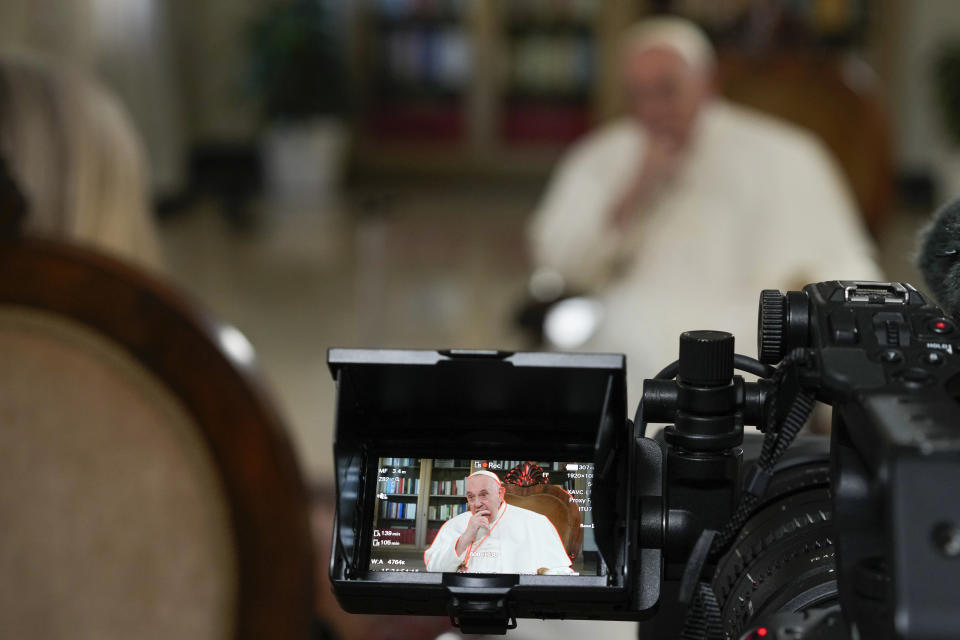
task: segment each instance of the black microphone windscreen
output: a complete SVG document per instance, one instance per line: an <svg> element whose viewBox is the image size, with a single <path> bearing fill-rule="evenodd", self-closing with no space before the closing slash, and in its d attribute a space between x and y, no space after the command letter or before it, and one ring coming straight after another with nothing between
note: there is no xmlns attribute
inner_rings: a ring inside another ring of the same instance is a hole
<svg viewBox="0 0 960 640"><path fill-rule="evenodd" d="M930 224L920 234L920 248L915 262L923 275L929 288L937 298L941 306L952 315L960 315L960 198L943 206L934 216Z"/></svg>

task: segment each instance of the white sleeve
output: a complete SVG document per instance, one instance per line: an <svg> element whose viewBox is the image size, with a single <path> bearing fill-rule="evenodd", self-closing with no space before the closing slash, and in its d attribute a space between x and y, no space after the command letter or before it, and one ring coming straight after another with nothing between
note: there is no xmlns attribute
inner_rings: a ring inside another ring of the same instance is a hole
<svg viewBox="0 0 960 640"><path fill-rule="evenodd" d="M624 192L640 158L642 139L629 129L619 127L587 140L567 153L554 173L528 228L528 242L534 267L546 267L561 273L569 288L591 290L604 281L617 254L621 237L611 224L610 217L617 202Z"/></svg>
<svg viewBox="0 0 960 640"><path fill-rule="evenodd" d="M571 561L565 549L562 541L555 527L547 517L538 514L538 518L533 522L537 523L534 528L535 538L538 543L534 550L537 568L544 568L552 570L570 569Z"/></svg>
<svg viewBox="0 0 960 640"><path fill-rule="evenodd" d="M464 560L467 551L458 556L455 550L455 546L462 533L453 518L445 522L442 526L432 544L424 553L424 558L426 570L432 572L455 572Z"/></svg>

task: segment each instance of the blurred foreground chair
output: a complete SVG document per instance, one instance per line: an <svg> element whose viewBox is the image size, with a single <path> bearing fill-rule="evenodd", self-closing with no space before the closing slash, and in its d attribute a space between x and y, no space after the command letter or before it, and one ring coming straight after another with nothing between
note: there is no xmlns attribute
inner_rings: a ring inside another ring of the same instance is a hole
<svg viewBox="0 0 960 640"><path fill-rule="evenodd" d="M583 542L582 518L579 506L563 488L546 483L539 466L528 462L511 469L504 482L506 503L536 512L547 517L557 530L569 558L572 562L579 556Z"/></svg>
<svg viewBox="0 0 960 640"><path fill-rule="evenodd" d="M0 197L0 228L8 231L0 241L0 521L0 629L7 638L93 640L307 638L312 620L314 572L307 496L295 456L277 415L262 394L254 376L252 347L239 332L200 315L173 291L125 264L85 249L47 241L21 239L14 231L16 197Z"/></svg>

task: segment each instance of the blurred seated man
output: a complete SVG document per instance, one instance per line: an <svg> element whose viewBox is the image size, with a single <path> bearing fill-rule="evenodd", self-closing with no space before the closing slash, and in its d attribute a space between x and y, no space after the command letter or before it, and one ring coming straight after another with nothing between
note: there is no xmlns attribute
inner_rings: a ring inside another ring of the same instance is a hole
<svg viewBox="0 0 960 640"><path fill-rule="evenodd" d="M496 474L488 471L476 471L466 479L466 496L469 509L444 523L431 546L426 550L424 557L427 571L486 573L535 574L572 575L571 564L558 533L548 518L532 511L508 504L504 501L505 489Z"/></svg>
<svg viewBox="0 0 960 640"><path fill-rule="evenodd" d="M24 227L29 234L52 236L88 245L147 268L163 269L149 201L145 155L138 136L119 102L103 88L77 71L51 61L28 55L0 52L0 151L17 186L25 195L28 213Z"/></svg>
<svg viewBox="0 0 960 640"><path fill-rule="evenodd" d="M605 125L579 142L563 157L532 221L528 235L536 272L561 276L567 290L594 294L602 304L601 322L585 349L627 353L632 373L631 399L636 400L640 382L677 358L678 336L684 330L707 328L733 332L740 353L754 353L757 301L762 288L788 289L827 279L878 279L880 275L849 190L822 144L810 135L786 123L727 102L712 93L714 54L708 39L694 25L678 18L650 19L629 29L622 43L622 77L630 109L629 115Z"/></svg>

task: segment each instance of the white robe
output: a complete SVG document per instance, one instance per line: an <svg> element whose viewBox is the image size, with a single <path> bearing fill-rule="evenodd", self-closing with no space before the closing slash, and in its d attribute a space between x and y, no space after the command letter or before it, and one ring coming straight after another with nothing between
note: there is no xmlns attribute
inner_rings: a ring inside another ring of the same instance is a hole
<svg viewBox="0 0 960 640"><path fill-rule="evenodd" d="M503 501L485 539L482 529L473 545L458 556L455 549L456 543L465 531L472 514L468 511L452 518L444 523L431 546L427 549L424 555L427 571L456 572L465 561L468 573L536 574L540 568L546 569L551 573L570 574L570 560L556 529L547 517L529 510L507 504Z"/></svg>
<svg viewBox="0 0 960 640"><path fill-rule="evenodd" d="M847 186L821 142L796 127L719 99L704 106L679 173L651 197L627 230L617 230L610 222L612 210L638 171L647 143L645 131L632 119L621 119L601 128L573 146L561 162L531 224L529 236L534 265L558 270L570 286L598 297L605 309L600 328L585 350L624 352L628 357L631 406L639 399L641 381L677 358L679 333L694 329L721 329L735 334L737 352L755 356L757 305L762 288L792 289L811 282L834 279L880 279L882 275L871 256L872 250Z"/></svg>

